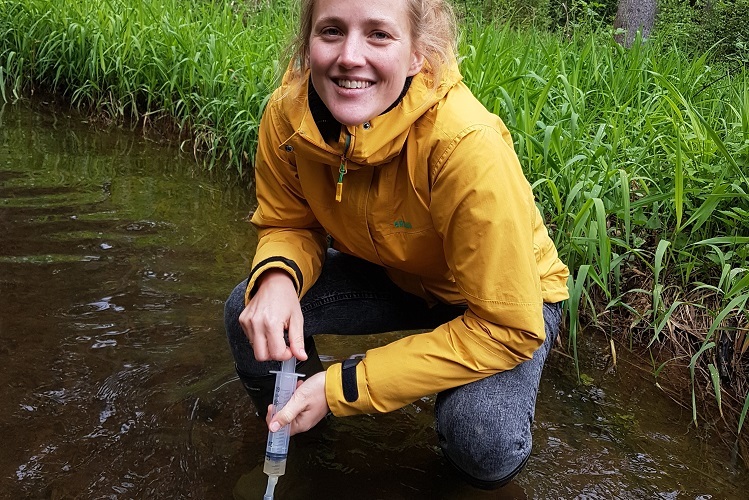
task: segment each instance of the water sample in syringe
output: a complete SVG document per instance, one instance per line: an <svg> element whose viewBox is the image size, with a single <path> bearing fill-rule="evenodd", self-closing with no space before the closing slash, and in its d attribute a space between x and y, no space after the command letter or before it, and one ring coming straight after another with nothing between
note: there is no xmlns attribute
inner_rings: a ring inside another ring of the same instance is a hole
<svg viewBox="0 0 749 500"><path fill-rule="evenodd" d="M272 500L274 489L279 477L285 473L290 435L290 425L286 425L274 433L269 431L263 472L269 476L267 489L264 496L264 500ZM290 359L282 362L280 371L271 371L276 377L271 418L288 403L297 385L297 379L303 375L295 372L296 364L296 357L291 357Z"/></svg>

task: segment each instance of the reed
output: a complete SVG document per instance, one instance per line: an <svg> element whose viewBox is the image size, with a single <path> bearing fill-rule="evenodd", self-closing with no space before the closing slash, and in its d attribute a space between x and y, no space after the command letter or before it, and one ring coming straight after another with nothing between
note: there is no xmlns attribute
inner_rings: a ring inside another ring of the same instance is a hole
<svg viewBox="0 0 749 500"><path fill-rule="evenodd" d="M278 5L205 1L153 0L142 1L126 0L0 0L0 79L3 99L18 98L38 87L65 95L76 106L89 108L113 120L127 119L146 124L167 115L186 133L196 150L204 153L211 167L218 158L228 158L228 164L239 169L248 164L253 151L257 125L267 97L276 84L283 47L293 16L283 1Z"/></svg>
<svg viewBox="0 0 749 500"><path fill-rule="evenodd" d="M687 355L695 419L697 424L697 388L711 384L715 402L721 413L729 393L743 425L747 410L747 381L741 375L749 342L746 308L749 280L749 204L747 120L747 74L730 75L708 65L709 53L692 61L657 38L626 51L602 34L564 40L539 32L516 33L507 28L497 32L478 25L471 27L465 39L468 55L462 66L466 80L486 106L504 117L516 138L517 150L546 215L562 257L574 273L570 281L570 342L576 342L578 318L587 316L596 326L604 318L609 329L613 321L635 343L662 350L664 344L671 345L674 361Z"/></svg>
<svg viewBox="0 0 749 500"><path fill-rule="evenodd" d="M570 266L569 343L575 354L581 323L619 334L624 341L651 349L655 359L670 351L670 357L654 362L654 378L661 376L666 365L675 367L690 385L695 424L707 393L721 413L734 414L734 431L741 432L749 407L749 384L746 354L749 344L746 304L749 299L749 91L749 74L733 74L710 62L710 53L693 59L657 36L626 50L613 42L609 33L586 33L565 38L530 29L520 32L466 21L463 26L460 48L462 71L469 86L488 109L503 117L515 137L516 147L563 260ZM40 88L64 94L75 106L85 107L115 120L130 120L148 126L167 116L178 125L182 137L212 169L220 165L247 174L253 158L260 115L285 66L283 48L293 24L295 7L288 1L234 3L203 0L0 0L0 89L4 100L18 99Z"/></svg>

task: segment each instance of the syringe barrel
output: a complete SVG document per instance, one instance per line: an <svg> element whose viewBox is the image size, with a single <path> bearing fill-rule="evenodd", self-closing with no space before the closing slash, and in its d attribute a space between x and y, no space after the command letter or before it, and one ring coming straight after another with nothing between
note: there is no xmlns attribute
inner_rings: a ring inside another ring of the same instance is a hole
<svg viewBox="0 0 749 500"><path fill-rule="evenodd" d="M288 451L288 447L290 435L290 426L287 425L275 432L269 432L266 450L265 463L264 469L271 469L264 472L276 475L282 475L285 471L285 464ZM295 373L296 363L296 358L293 357L288 360L282 362L281 370L270 372L276 374L273 403L271 418L288 403L296 387L298 377L303 375Z"/></svg>

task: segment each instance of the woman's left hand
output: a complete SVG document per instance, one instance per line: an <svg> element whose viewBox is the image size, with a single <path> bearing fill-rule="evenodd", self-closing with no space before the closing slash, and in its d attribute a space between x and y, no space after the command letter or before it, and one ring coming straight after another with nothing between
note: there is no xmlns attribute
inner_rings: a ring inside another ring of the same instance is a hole
<svg viewBox="0 0 749 500"><path fill-rule="evenodd" d="M267 422L270 430L274 432L286 425L291 425L291 435L307 431L316 425L329 411L325 391L326 371L315 374L301 384L292 395L288 403L271 419L271 408L269 407Z"/></svg>

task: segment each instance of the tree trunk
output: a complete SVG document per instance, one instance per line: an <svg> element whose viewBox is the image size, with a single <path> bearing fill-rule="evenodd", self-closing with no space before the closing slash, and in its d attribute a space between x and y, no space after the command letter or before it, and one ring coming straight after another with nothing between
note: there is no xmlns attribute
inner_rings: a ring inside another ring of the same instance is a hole
<svg viewBox="0 0 749 500"><path fill-rule="evenodd" d="M656 0L619 0L618 8L614 23L615 30L622 29L623 33L615 34L615 40L626 47L630 47L635 39L637 31L640 31L644 40L648 37L654 25L656 10Z"/></svg>

